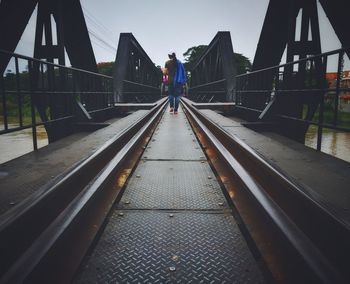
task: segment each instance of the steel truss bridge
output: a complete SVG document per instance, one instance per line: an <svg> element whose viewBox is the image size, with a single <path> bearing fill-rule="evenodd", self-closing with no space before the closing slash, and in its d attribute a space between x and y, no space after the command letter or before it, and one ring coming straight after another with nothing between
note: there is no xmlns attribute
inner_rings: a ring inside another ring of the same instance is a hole
<svg viewBox="0 0 350 284"><path fill-rule="evenodd" d="M101 263L91 251L95 248L107 259L108 266L116 260L122 268L108 281L142 281L124 267L127 262L136 271L145 264L129 258L126 252L138 244L146 251L153 249L150 240L168 239L192 244L197 250L186 249L200 258L220 257L210 244L201 244L201 238L220 242L235 234L232 223L238 224L240 233L222 253L223 259L214 264L192 260L186 252L168 243L171 261L161 248L166 244L155 240L150 274L142 274L146 282L185 283L189 281L236 281L240 283L261 283L273 281L284 283L345 283L349 280L348 257L350 253L350 226L306 193L298 183L270 164L242 141L229 134L201 110L209 109L240 118L245 127L259 133L268 130L303 144L310 124L317 126L317 151L321 150L323 129L349 132L350 128L341 122L338 111L340 94L350 89L341 85L345 56L350 57L350 34L346 20L349 12L347 0L319 1L343 47L337 50L322 53L316 0L270 0L251 71L238 76L230 32L219 31L189 72L190 76L187 96L182 99L182 110L177 123L167 111L165 95L162 91L161 71L152 61L132 33L121 33L112 76L99 74L80 0L1 0L0 5L0 88L3 123L0 135L31 129L34 150L38 149L37 128L44 125L50 145L84 129L97 130L107 127L105 121L120 116L126 116L132 108L143 109L145 113L134 121L90 156L76 164L57 179L0 216L0 283L37 283L102 282L109 278L81 267L82 263L97 269ZM36 6L37 14L34 55L30 57L13 53ZM174 193L166 178L176 167L185 168L191 163L211 165L193 172L193 176L183 178L194 193L185 190ZM184 157L174 158L164 146L168 141L166 130L182 126L179 143L193 143L194 148ZM147 198L131 191L153 163L158 163L154 176L164 174L154 185L152 180L143 180L151 189ZM114 228L108 220L117 224L115 243L124 243L110 260L110 252L97 239L107 240L108 231ZM190 183L192 178L213 180L209 187L218 188L218 192L196 193L196 188L205 186ZM336 86L329 86L326 76L330 61L337 57ZM234 264L232 247L244 239L247 245L241 245L242 265ZM122 242L125 228L142 237L133 243ZM334 105L331 120L325 118L327 101ZM295 39L297 18L301 10L300 39ZM206 269L212 269L216 278L200 278ZM14 126L10 120L10 113L15 107L18 123ZM16 67L12 74L5 73L10 61ZM250 272L246 275L234 275L232 268ZM170 188L165 198L157 187ZM69 57L72 67L65 66L65 50ZM287 63L279 65L285 49ZM16 21L9 30L7 23L15 17ZM142 198L153 200L152 204L141 203ZM228 222L225 214L233 215L236 219ZM166 220L174 220L171 228L166 227ZM215 222L222 222L222 226L215 229ZM149 224L156 232L151 231L143 224ZM154 267L154 263L161 263L162 269ZM53 42L53 34L57 34L57 44ZM172 229L178 227L182 235ZM186 263L193 266L193 270L187 268ZM185 218L178 224L177 217ZM172 203L163 207L172 198ZM157 144L158 139L166 142Z"/></svg>

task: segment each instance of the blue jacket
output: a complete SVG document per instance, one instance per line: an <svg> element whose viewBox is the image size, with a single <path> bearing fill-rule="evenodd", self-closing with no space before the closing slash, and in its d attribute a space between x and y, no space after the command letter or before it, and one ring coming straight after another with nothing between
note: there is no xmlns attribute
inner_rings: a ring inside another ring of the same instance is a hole
<svg viewBox="0 0 350 284"><path fill-rule="evenodd" d="M178 59L177 62L177 67L176 72L175 74L173 84L174 82L174 86L177 85L184 85L186 82L186 73L183 65Z"/></svg>

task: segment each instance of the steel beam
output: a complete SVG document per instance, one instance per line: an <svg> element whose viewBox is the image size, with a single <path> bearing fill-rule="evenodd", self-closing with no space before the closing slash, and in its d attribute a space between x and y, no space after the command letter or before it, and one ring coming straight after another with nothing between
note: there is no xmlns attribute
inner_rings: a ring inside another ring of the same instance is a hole
<svg viewBox="0 0 350 284"><path fill-rule="evenodd" d="M120 35L114 70L114 98L115 102L153 102L160 99L161 91L160 84L161 86L161 71L155 65L133 35L130 33L121 33Z"/></svg>
<svg viewBox="0 0 350 284"><path fill-rule="evenodd" d="M343 47L350 47L350 42L349 23L348 19L349 19L349 0L334 0L330 1L324 0L319 0L333 28L341 43ZM350 52L347 52L347 54L350 58Z"/></svg>
<svg viewBox="0 0 350 284"><path fill-rule="evenodd" d="M14 52L21 37L25 29L34 10L38 0L2 0L0 3L0 49L5 50L10 52ZM0 74L3 74L10 60L10 56L1 55L0 60Z"/></svg>
<svg viewBox="0 0 350 284"><path fill-rule="evenodd" d="M71 63L73 67L93 72L97 72L97 66L89 35L80 0L62 0L62 20L64 36L65 47Z"/></svg>
<svg viewBox="0 0 350 284"><path fill-rule="evenodd" d="M191 96L198 101L202 102L206 102L216 96L216 100L226 101L229 102L234 100L235 94L234 94L236 83L235 84L236 68L231 37L229 32L218 32L217 34L194 65L191 71L190 92L190 96ZM225 96L220 98L213 94L219 94Z"/></svg>

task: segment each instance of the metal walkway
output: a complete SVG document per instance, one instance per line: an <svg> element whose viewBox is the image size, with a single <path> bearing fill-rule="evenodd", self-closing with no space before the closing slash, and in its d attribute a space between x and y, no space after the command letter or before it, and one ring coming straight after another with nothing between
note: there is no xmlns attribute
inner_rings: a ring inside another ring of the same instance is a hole
<svg viewBox="0 0 350 284"><path fill-rule="evenodd" d="M190 126L184 113L180 110L178 115L165 113L133 174L129 180L122 198L109 220L104 231L92 252L87 258L76 279L76 283L265 283L263 276L234 218L221 189Z"/></svg>

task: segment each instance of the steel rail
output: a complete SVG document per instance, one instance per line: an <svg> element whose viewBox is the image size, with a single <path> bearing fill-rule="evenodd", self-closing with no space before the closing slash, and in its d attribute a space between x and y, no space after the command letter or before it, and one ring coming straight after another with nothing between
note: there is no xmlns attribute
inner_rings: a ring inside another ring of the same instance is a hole
<svg viewBox="0 0 350 284"><path fill-rule="evenodd" d="M130 140L94 178L64 209L61 214L57 217L33 243L2 278L0 283L21 283L25 281L31 283L70 283L80 264L105 220L114 203L121 195L123 184L119 184L119 180L115 186L116 176L120 177L125 182L126 178L124 172L126 166L132 168L142 153L140 146L145 144L145 137L150 135L155 128L164 110L164 104L161 104L147 121L143 125L142 127ZM134 164L130 166L130 157ZM137 152L135 156L134 151Z"/></svg>
<svg viewBox="0 0 350 284"><path fill-rule="evenodd" d="M165 105L166 100L163 99L146 114L130 126L105 143L104 145L88 158L75 165L60 176L58 182L48 187L42 187L34 194L7 212L0 216L0 278L0 283L11 283L4 280L14 278L10 271L16 267L23 257L25 257L42 236L63 213L70 205L75 200L85 192L87 187L110 161L114 160L114 156L120 153L125 153L125 145L129 145L138 134L141 129L145 130L145 125L149 125L151 119L155 120L155 115L159 115ZM35 254L41 251L34 251L32 257L39 257Z"/></svg>
<svg viewBox="0 0 350 284"><path fill-rule="evenodd" d="M346 267L349 251L350 228L343 223L304 193L291 179L278 171L243 142L231 136L192 106L190 100L182 99L184 107L197 135L204 144L208 156L212 156L214 166L226 188L228 195L237 209L269 268L277 279L283 282L297 281L299 283L309 283L314 280L318 283L346 283L345 278L349 278L349 272Z"/></svg>

